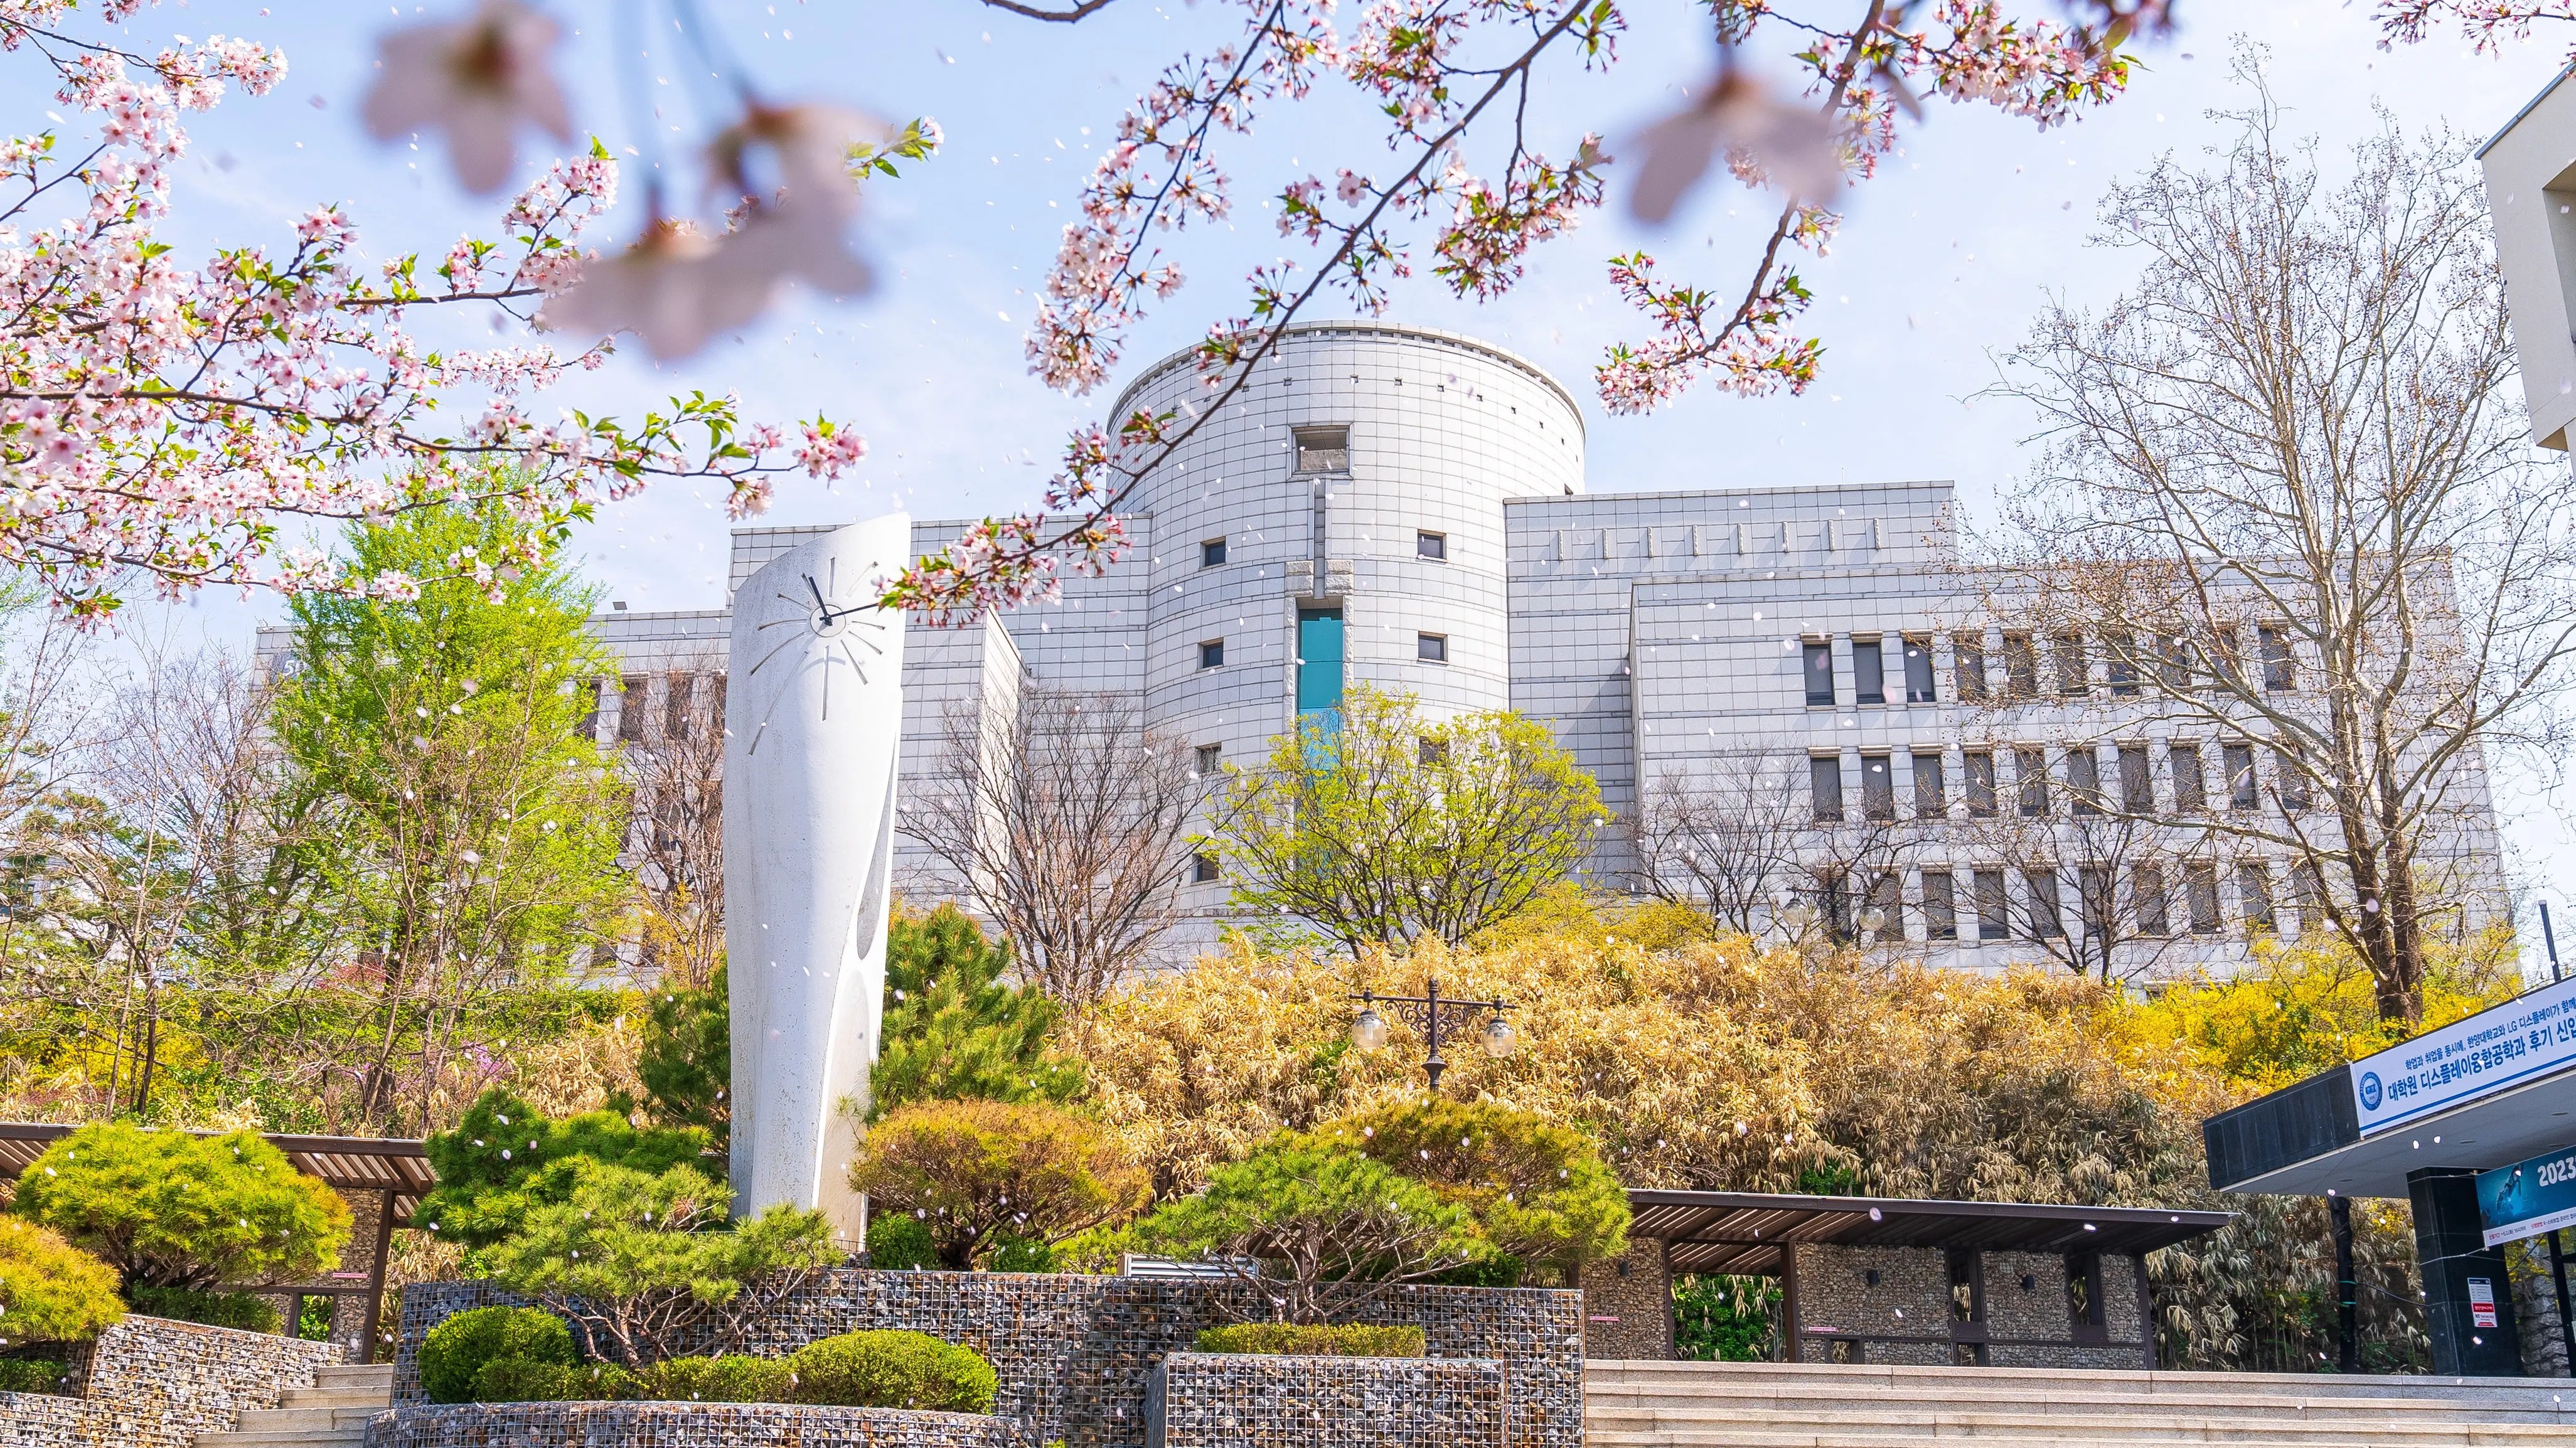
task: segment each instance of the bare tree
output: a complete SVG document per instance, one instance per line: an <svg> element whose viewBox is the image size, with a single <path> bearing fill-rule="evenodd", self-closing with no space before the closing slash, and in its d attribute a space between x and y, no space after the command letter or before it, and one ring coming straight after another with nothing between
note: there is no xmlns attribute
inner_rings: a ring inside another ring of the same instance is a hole
<svg viewBox="0 0 2576 1448"><path fill-rule="evenodd" d="M2016 808L1962 821L1951 829L1956 848L2009 868L2022 888L2007 895L2007 919L2013 934L2058 966L2108 983L2154 974L2172 962L2190 940L2188 906L2181 896L2191 866L2185 862L2198 834L2145 811L2128 811L2110 791L2068 790L2064 806L2028 816Z"/></svg>
<svg viewBox="0 0 2576 1448"><path fill-rule="evenodd" d="M1779 894L1800 876L1798 847L1809 808L1793 769L1768 767L1759 755L1704 771L1669 770L1656 777L1628 826L1636 870L1633 883L1642 894L1702 911L1720 928L1754 936L1766 928Z"/></svg>
<svg viewBox="0 0 2576 1448"><path fill-rule="evenodd" d="M622 863L635 875L643 897L642 962L651 978L695 989L704 987L722 960L724 877L722 814L722 769L724 757L723 676L674 674L670 680L661 727L642 742L631 743L621 752L636 806Z"/></svg>
<svg viewBox="0 0 2576 1448"><path fill-rule="evenodd" d="M1999 390L2038 409L2048 449L2012 505L2014 590L2068 628L2088 631L2167 715L2259 748L2275 809L2214 811L2205 827L2243 847L2278 850L2325 879L2321 912L2370 967L2385 1018L2419 1019L2429 916L2482 883L2462 876L2461 823L2484 803L2486 755L2505 748L2552 756L2565 737L2555 697L2576 639L2576 546L2562 464L2543 466L2530 454L2480 185L2450 138L2411 143L2391 125L2354 148L2350 179L2331 189L2320 177L2313 142L2286 146L2253 49L2235 64L2253 99L2235 143L2202 172L2165 162L2107 197L2101 243L2140 251L2145 267L2131 292L2099 316L2056 304L2010 361Z"/></svg>
<svg viewBox="0 0 2576 1448"><path fill-rule="evenodd" d="M1013 942L1024 970L1052 997L1070 1003L1091 1002L1142 967L1180 915L1180 887L1192 867L1200 809L1212 790L1189 747L1146 728L1141 705L1125 696L1030 686L1011 698L979 701L950 711L943 727L939 772L901 816L903 831L921 843L984 916Z"/></svg>

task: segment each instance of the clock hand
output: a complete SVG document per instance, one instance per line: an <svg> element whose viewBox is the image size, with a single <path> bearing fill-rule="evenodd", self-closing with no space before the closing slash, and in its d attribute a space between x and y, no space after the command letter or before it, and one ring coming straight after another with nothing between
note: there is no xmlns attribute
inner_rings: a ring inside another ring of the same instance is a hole
<svg viewBox="0 0 2576 1448"><path fill-rule="evenodd" d="M836 615L820 591L819 584L807 573L805 579L813 593L821 614L820 622L828 625Z"/></svg>

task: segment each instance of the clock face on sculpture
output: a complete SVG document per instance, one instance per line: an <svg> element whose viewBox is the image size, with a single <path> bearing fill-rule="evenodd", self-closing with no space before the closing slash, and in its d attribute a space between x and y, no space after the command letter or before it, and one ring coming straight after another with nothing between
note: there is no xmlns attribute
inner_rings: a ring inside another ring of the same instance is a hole
<svg viewBox="0 0 2576 1448"><path fill-rule="evenodd" d="M809 692L821 722L832 719L835 675L846 669L849 684L840 691L847 706L872 679L871 669L885 667L887 620L875 599L861 590L865 580L841 578L841 559L836 554L821 560L822 575L800 572L801 591L771 588L771 597L758 600L763 612L776 614L757 625L760 652L742 677L765 700L745 752L755 756L778 711L795 693L794 676L805 669L821 669L819 687Z"/></svg>

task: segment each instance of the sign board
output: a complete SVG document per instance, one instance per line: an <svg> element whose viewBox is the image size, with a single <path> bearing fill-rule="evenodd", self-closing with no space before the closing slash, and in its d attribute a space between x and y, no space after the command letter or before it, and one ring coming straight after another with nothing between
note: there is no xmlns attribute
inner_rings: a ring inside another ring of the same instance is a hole
<svg viewBox="0 0 2576 1448"><path fill-rule="evenodd" d="M2492 1280L2487 1278L2468 1278L2467 1283L2472 1316L2472 1327L2493 1329L2499 1325L2496 1300Z"/></svg>
<svg viewBox="0 0 2576 1448"><path fill-rule="evenodd" d="M2576 1224L2576 1148L2568 1148L2477 1175L2476 1185L2485 1246L2494 1247Z"/></svg>
<svg viewBox="0 0 2576 1448"><path fill-rule="evenodd" d="M2576 1067L2576 977L2545 987L2354 1062L2348 1067L2360 1131L2365 1137L2477 1099L2541 1075Z"/></svg>

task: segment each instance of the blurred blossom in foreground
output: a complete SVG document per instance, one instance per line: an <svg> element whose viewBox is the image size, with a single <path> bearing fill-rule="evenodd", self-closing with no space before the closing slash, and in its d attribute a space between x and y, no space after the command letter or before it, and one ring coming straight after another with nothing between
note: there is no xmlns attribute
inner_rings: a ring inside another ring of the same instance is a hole
<svg viewBox="0 0 2576 1448"><path fill-rule="evenodd" d="M1833 125L1817 111L1779 100L1763 83L1729 66L1688 107L1648 128L1639 138L1646 151L1629 198L1632 215L1653 224L1664 224L1723 149L1740 169L1752 168L1747 180L1769 179L1802 201L1821 201L1842 185L1844 175L1842 148Z"/></svg>
<svg viewBox="0 0 2576 1448"><path fill-rule="evenodd" d="M515 164L514 134L523 123L538 126L560 143L571 140L572 130L563 93L545 63L561 32L554 21L513 0L483 0L473 19L463 22L434 22L390 32L380 40L380 76L364 102L364 120L375 138L390 141L420 130L444 131L458 182L476 194L491 194L506 186Z"/></svg>

